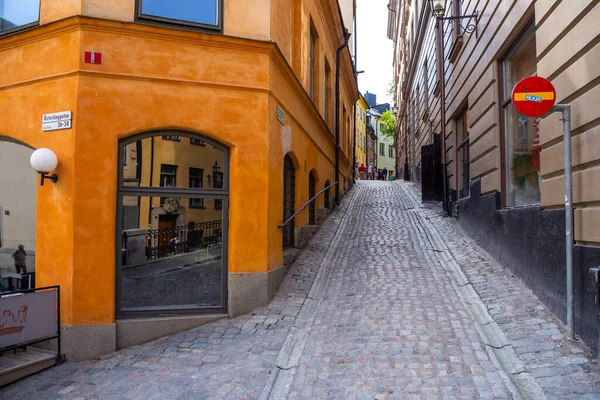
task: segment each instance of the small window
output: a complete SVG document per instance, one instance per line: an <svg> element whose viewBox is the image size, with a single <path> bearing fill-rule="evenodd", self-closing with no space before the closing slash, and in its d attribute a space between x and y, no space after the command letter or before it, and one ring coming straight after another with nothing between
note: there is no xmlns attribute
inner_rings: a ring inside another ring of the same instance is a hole
<svg viewBox="0 0 600 400"><path fill-rule="evenodd" d="M309 44L310 46L309 52L310 76L310 83L309 94L314 103L316 104L318 103L316 98L318 91L318 36L314 27L311 20Z"/></svg>
<svg viewBox="0 0 600 400"><path fill-rule="evenodd" d="M189 138L190 142L190 144L195 145L204 146L206 145L205 142L200 139L196 138Z"/></svg>
<svg viewBox="0 0 600 400"><path fill-rule="evenodd" d="M380 155L384 156L383 155L385 154L385 145L384 143L380 143Z"/></svg>
<svg viewBox="0 0 600 400"><path fill-rule="evenodd" d="M213 171L213 187L216 189L222 189L223 187L223 173L221 172ZM218 199L215 199L215 209L218 210L222 210L222 200Z"/></svg>
<svg viewBox="0 0 600 400"><path fill-rule="evenodd" d="M456 166L458 178L459 198L464 198L469 196L470 176L470 165L469 142L469 111L466 107L459 115L456 120L457 140L457 155L458 161Z"/></svg>
<svg viewBox="0 0 600 400"><path fill-rule="evenodd" d="M178 141L180 140L178 135L164 135L162 136L163 140Z"/></svg>
<svg viewBox="0 0 600 400"><path fill-rule="evenodd" d="M172 23L191 26L214 30L220 30L222 25L221 0L172 0L168 1L160 0L138 0L138 18L144 20L144 19L167 23Z"/></svg>
<svg viewBox="0 0 600 400"><path fill-rule="evenodd" d="M19 30L28 28L39 24L40 6L40 0L2 0L0 3L0 34L12 32Z"/></svg>
<svg viewBox="0 0 600 400"><path fill-rule="evenodd" d="M391 145L390 144L388 149L389 151L389 157L392 158L394 157L394 147Z"/></svg>
<svg viewBox="0 0 600 400"><path fill-rule="evenodd" d="M176 187L176 176L177 166L171 165L161 164L160 181L160 187L167 187L172 188ZM161 205L164 204L166 197L161 197L161 202L160 200Z"/></svg>
<svg viewBox="0 0 600 400"><path fill-rule="evenodd" d="M330 108L331 100L330 102L331 90L330 86L331 84L331 69L326 59L325 64L325 101L325 123L329 126L330 118Z"/></svg>
<svg viewBox="0 0 600 400"><path fill-rule="evenodd" d="M171 165L161 164L160 187L176 187L176 174L177 166Z"/></svg>
<svg viewBox="0 0 600 400"><path fill-rule="evenodd" d="M189 188L203 188L203 169L189 167ZM204 208L203 199L201 198L189 198L189 208Z"/></svg>
<svg viewBox="0 0 600 400"><path fill-rule="evenodd" d="M422 116L424 121L426 122L429 117L429 72L428 65L429 67L428 61L429 60L425 59L424 64L424 111Z"/></svg>

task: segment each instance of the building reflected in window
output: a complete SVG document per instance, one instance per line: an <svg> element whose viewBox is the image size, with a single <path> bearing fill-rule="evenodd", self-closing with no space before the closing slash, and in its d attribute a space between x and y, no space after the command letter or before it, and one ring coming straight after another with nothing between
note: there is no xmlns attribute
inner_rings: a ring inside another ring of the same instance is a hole
<svg viewBox="0 0 600 400"><path fill-rule="evenodd" d="M122 165L120 192L121 234L120 265L117 272L119 290L118 303L118 315L124 315L163 310L206 308L223 308L226 267L224 263L224 203L228 196L221 191L226 185L226 150L216 145L206 145L205 140L192 135L188 137L178 132L147 137L122 145L120 154ZM205 175L206 171L211 171L213 176ZM206 198L205 194L211 194L211 198Z"/></svg>

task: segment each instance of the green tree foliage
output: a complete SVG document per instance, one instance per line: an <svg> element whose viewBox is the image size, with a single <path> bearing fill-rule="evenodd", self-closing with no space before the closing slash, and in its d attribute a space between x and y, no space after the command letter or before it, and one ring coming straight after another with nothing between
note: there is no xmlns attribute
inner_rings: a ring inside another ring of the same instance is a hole
<svg viewBox="0 0 600 400"><path fill-rule="evenodd" d="M392 137L394 136L395 128L395 119L392 113L388 110L384 112L379 120L382 124L381 129L381 133L386 136L388 137Z"/></svg>

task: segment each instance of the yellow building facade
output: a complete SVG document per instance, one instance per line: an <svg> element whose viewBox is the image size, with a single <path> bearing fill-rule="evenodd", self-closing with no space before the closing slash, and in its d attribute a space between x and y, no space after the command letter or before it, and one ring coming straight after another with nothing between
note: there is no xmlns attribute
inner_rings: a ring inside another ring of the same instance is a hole
<svg viewBox="0 0 600 400"><path fill-rule="evenodd" d="M355 116L356 126L356 161L359 167L362 163L367 167L367 162L366 158L367 150L367 111L369 107L366 101L361 94L356 103L356 112Z"/></svg>
<svg viewBox="0 0 600 400"><path fill-rule="evenodd" d="M0 34L0 107L7 119L0 132L0 146L9 140L32 149L48 148L57 153L59 182L37 186L35 254L37 286L60 285L63 343L68 360L88 358L201 323L201 316L236 316L269 302L285 273L284 249L293 248L303 227L315 224L314 213L333 206L334 188L317 198L315 206L302 211L283 230L279 226L314 193L337 181L345 187L351 180L352 161L351 146L352 107L359 96L337 0L239 1L216 0L193 4L194 13L158 6L150 0L126 0L118 2L40 0L28 20L4 11ZM73 118L68 129L43 131L42 115L70 110ZM339 133L339 168L336 172L336 127ZM340 84L336 88L336 64L339 60Z"/></svg>

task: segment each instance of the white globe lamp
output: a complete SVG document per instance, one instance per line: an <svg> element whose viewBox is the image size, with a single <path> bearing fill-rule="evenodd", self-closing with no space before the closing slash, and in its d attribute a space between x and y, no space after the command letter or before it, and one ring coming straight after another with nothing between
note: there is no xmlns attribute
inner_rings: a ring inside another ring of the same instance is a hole
<svg viewBox="0 0 600 400"><path fill-rule="evenodd" d="M52 171L57 167L58 163L58 159L55 153L51 150L47 148L40 148L33 152L30 158L30 163L33 169L39 173L41 177L40 185L43 186L45 179L50 179L53 183L57 182L58 178L57 174L48 175L48 173Z"/></svg>

